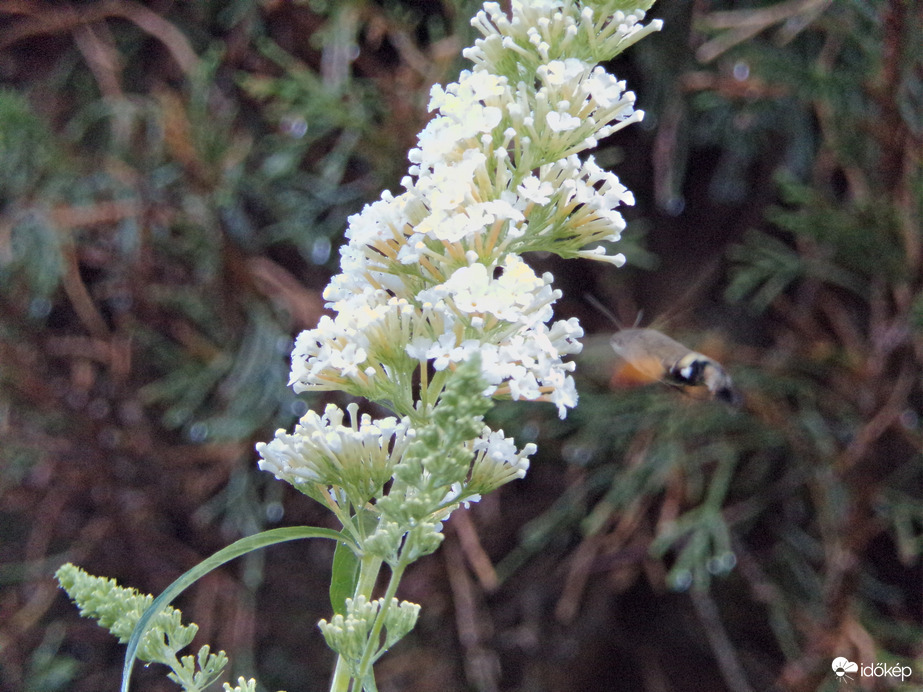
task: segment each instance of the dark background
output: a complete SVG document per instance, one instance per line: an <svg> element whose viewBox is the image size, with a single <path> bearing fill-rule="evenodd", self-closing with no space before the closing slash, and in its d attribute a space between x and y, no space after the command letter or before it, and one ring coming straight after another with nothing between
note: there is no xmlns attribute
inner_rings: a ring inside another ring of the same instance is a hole
<svg viewBox="0 0 923 692"><path fill-rule="evenodd" d="M636 194L623 246L628 267L530 257L564 292L555 315L580 317L589 335L577 371L581 405L561 422L550 405L511 403L495 407L492 423L540 447L528 476L452 518L441 550L411 567L398 595L424 606L417 628L378 665L379 690L800 691L838 689L831 659L911 664L916 682L866 681L864 689L920 689L923 525L923 292L923 173L923 11L918 1L661 2L649 13L667 24L608 66L634 90L648 118L604 142L595 155ZM339 394L298 398L285 387L292 336L316 323L348 216L398 183L426 112L429 87L457 77L475 3L424 1L47 2L8 0L0 12L0 690L116 690L124 648L90 620L82 620L50 576L65 561L155 594L199 560L242 536L279 525L330 525L320 506L257 469L253 444ZM268 689L325 690L333 661L315 625L328 611L330 544L300 541L253 554L207 576L176 604L201 628L198 641L228 651L236 675L256 676ZM607 337L614 327L584 297L597 296L626 324L654 325L724 363L746 397L739 411L659 385L629 388L617 376ZM134 690L175 690L157 666L137 669Z"/></svg>

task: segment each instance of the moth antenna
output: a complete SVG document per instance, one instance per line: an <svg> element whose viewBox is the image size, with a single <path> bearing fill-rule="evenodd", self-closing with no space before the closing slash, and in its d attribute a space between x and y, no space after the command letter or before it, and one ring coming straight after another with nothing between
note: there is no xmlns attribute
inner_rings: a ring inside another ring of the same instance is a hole
<svg viewBox="0 0 923 692"><path fill-rule="evenodd" d="M622 324L613 313L594 296L588 293L583 294L584 299L594 307L602 314L612 321L619 330L624 329Z"/></svg>
<svg viewBox="0 0 923 692"><path fill-rule="evenodd" d="M632 328L637 328L641 322L643 317L643 309L639 310Z"/></svg>

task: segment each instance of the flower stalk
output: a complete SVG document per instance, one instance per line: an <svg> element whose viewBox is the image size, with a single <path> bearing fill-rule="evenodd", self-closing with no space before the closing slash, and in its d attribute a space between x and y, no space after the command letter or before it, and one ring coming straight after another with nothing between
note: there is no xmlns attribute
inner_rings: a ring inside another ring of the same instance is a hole
<svg viewBox="0 0 923 692"><path fill-rule="evenodd" d="M561 417L578 402L568 357L580 351L582 331L576 319L552 321L554 303L561 297L550 274L536 275L521 257L532 250L623 265L625 258L605 245L617 242L625 225L619 207L633 204L633 196L613 175L582 154L604 137L644 117L634 106L635 95L598 65L660 26L640 23L649 4L617 0L513 0L510 18L492 1L471 22L482 35L464 54L475 65L454 84L432 88L430 109L436 112L408 156L411 164L400 195L388 192L350 219L339 271L323 293L333 314L298 336L292 354L291 384L296 391L337 390L387 406L396 415L374 421L351 403L347 427L342 410L329 404L322 416L309 411L292 434L279 430L271 443L258 445L261 467L331 507L354 542L361 573L346 613L320 625L339 658L331 690L347 690L347 675L356 688L374 689L373 663L395 639L388 631L392 613L406 606L391 603L406 566L439 546L442 523L455 509L525 474L534 444L518 449L512 440L482 424L493 397L554 403ZM382 563L389 564L391 576L384 598L373 602L370 588Z"/></svg>

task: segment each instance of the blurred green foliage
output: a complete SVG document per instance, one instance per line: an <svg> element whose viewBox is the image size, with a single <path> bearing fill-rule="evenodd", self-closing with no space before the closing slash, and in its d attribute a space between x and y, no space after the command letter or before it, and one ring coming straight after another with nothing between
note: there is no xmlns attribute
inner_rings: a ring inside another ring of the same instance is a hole
<svg viewBox="0 0 923 692"><path fill-rule="evenodd" d="M923 681L921 602L923 528L923 338L918 315L923 286L923 132L919 121L923 52L913 37L923 29L923 15L904 2L775 4L701 13L690 22L706 32L685 56L652 40L637 47L658 105L643 104L659 118L659 145L671 155L655 181L655 197L671 215L681 212L689 189L705 189L695 205L759 205L760 215L744 211L726 225L738 229L726 246L726 270L709 274L693 319L711 327L711 334L686 333L688 345L718 358L731 370L747 401L739 412L661 388L611 392L599 362L606 344L588 345L578 372L592 378L581 385L581 405L564 425L528 422L543 452L559 454L578 470L560 499L522 529L520 546L497 565L500 576L508 580L532 560L550 570L562 559L565 583L554 613L565 623L578 623L595 572L606 571L614 588L628 598L645 574L654 589L692 590L689 607L698 628L663 618L684 630L683 648L713 658L727 689L834 690L831 659L900 661L916 670L911 690ZM678 23L667 34L683 33L686 5L661 6ZM720 329L715 314L722 293L735 318ZM690 261L702 252L703 238L693 236ZM712 604L726 621L714 621L701 603ZM710 172L706 186L689 179ZM755 29L738 43L731 34ZM696 156L711 164L695 172ZM677 682L670 689L700 689ZM740 631L746 610L749 634Z"/></svg>
<svg viewBox="0 0 923 692"><path fill-rule="evenodd" d="M287 355L296 331L313 326L323 310L319 294L336 262L334 248L350 214L399 180L414 136L425 121L428 90L458 60L472 3L422 7L397 3L221 3L198 1L168 8L131 3L89 2L70 7L28 2L1 8L0 50L4 56L0 110L0 404L5 443L0 454L3 523L1 560L12 585L7 614L24 613L32 584L49 572L43 552L77 558L87 567L154 592L164 585L158 575L183 570L232 539L280 520L285 511L282 488L255 468L253 444L304 411L305 404L286 387ZM4 618L0 689L95 689L115 687L119 668L106 662L108 648L79 652L80 625L61 636L54 651L43 645L37 619ZM256 634L239 623L254 622L254 594L264 580L261 556L254 556L223 586L224 612L217 643L230 650L242 672L252 673ZM319 674L328 675L318 634ZM45 610L55 592L43 590ZM57 614L46 617L63 633Z"/></svg>

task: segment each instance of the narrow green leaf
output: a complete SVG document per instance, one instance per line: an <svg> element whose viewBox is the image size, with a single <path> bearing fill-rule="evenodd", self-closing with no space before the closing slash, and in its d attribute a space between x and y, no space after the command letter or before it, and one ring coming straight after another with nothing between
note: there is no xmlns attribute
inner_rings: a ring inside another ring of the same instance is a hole
<svg viewBox="0 0 923 692"><path fill-rule="evenodd" d="M207 573L235 558L264 547L288 541L306 538L328 538L342 543L348 541L348 537L336 530L305 526L272 529L240 539L209 557L179 577L155 599L139 620L129 640L123 670L121 692L128 692L130 676L138 646L152 618L183 591Z"/></svg>
<svg viewBox="0 0 923 692"><path fill-rule="evenodd" d="M359 573L360 561L350 545L342 542L337 542L332 568L332 575L329 593L331 605L334 613L345 615L346 611L345 601L354 595Z"/></svg>

